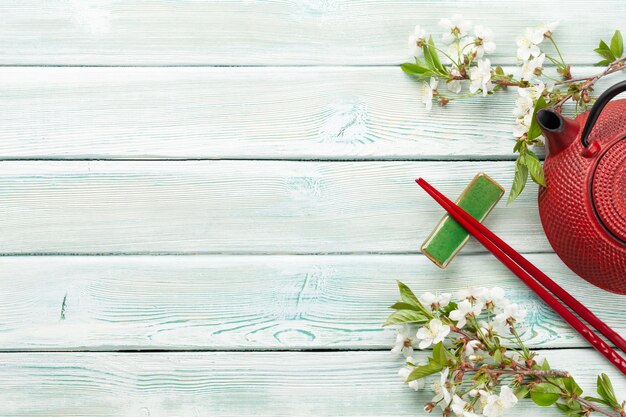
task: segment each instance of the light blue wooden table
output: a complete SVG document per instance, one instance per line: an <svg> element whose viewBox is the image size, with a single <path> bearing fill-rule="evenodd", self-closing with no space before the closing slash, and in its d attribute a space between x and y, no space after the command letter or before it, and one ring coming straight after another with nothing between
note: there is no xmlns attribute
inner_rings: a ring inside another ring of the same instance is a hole
<svg viewBox="0 0 626 417"><path fill-rule="evenodd" d="M563 22L556 35L576 74L593 72L595 42L624 27L624 1L569 1L559 6L541 1L361 1L349 0L221 1L4 0L0 7L0 254L0 312L0 416L416 416L429 394L416 394L402 385L396 373L400 361L388 353L394 332L380 327L396 294L395 279L404 280L417 291L455 289L474 284L499 285L531 312L525 338L557 367L569 369L586 389L600 370L612 375L617 392L626 393L626 381L480 246L471 242L448 270L440 271L418 253L419 245L443 213L413 184L414 177L425 176L449 195L457 195L477 171L485 171L509 188L513 170L511 133L513 93L455 103L426 115L419 104L418 87L396 67L406 58L406 37L416 22L434 30L438 19L459 11L495 30L499 48L493 62L513 66L514 38L526 26L557 17ZM595 289L568 271L550 249L538 220L533 186L512 207L498 206L487 224L624 335L626 331L625 298ZM536 408L519 405L511 415L541 414ZM540 415L559 415L554 409Z"/></svg>

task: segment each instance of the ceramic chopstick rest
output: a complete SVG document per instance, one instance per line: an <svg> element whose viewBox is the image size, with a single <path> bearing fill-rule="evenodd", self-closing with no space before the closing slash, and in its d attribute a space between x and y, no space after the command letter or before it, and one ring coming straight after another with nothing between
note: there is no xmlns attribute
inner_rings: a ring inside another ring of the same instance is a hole
<svg viewBox="0 0 626 417"><path fill-rule="evenodd" d="M422 245L421 250L431 261L441 268L446 268L469 239L470 235L463 227L448 215L445 215ZM478 173L455 202L478 221L482 222L496 205L504 194L504 189L494 180L484 173Z"/></svg>

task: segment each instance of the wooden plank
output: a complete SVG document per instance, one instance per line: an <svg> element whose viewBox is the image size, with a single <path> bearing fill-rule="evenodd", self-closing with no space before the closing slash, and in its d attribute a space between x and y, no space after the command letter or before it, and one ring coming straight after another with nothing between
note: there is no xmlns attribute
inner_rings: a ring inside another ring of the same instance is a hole
<svg viewBox="0 0 626 417"><path fill-rule="evenodd" d="M420 103L420 86L395 67L339 68L151 68L0 68L0 84L3 94L0 104L0 158L83 158L100 159L125 158L372 159L512 159L515 91L487 98L479 97L450 103L445 109L436 107L428 114ZM617 74L598 84L598 91L626 77ZM572 71L578 75L594 74L598 68L580 67Z"/></svg>
<svg viewBox="0 0 626 417"><path fill-rule="evenodd" d="M251 353L196 352L192 353L117 354L107 353L42 353L2 354L0 360L0 413L4 416L157 416L221 416L244 415L267 416L389 416L412 415L422 412L422 406L434 396L430 391L415 392L401 383L396 371L402 366L399 358L386 352L295 352ZM626 380L595 351L577 349L544 351L545 356L554 368L569 370L587 394L595 394L595 378L598 373L605 372L611 377L616 392L622 399L626 389ZM506 412L510 416L526 416L540 413L546 416L559 416L561 412L555 407L539 409L531 400L524 400Z"/></svg>
<svg viewBox="0 0 626 417"><path fill-rule="evenodd" d="M0 237L0 254L54 253L107 254L132 253L292 253L417 252L421 243L444 213L413 181L422 175L451 197L458 196L477 172L485 171L509 190L513 174L513 162L309 162L275 161L6 161L1 163L0 178L2 233ZM499 205L487 220L487 224L519 250L527 252L551 251L540 225L536 203L536 186L530 186L521 199L511 206ZM465 253L481 250L476 244L464 248Z"/></svg>
<svg viewBox="0 0 626 417"><path fill-rule="evenodd" d="M600 38L608 39L615 29L624 29L622 18L626 12L626 4L619 0L596 1L591 8L588 1L572 0L564 7L539 0L520 2L512 0L485 3L477 0L463 3L462 7L454 0L439 1L425 0L417 1L395 0L373 2L364 0L292 1L196 1L132 0L80 1L14 0L1 2L2 30L0 37L0 62L4 65L318 65L384 65L401 63L408 58L406 39L416 23L426 27L438 38L441 31L437 24L440 18L460 12L495 31L498 49L493 61L512 65L515 61L515 38L522 34L525 27L538 24L541 20L559 18L563 23L557 34L564 55L574 64L592 64L599 60L593 51ZM581 30L590 35L581 37Z"/></svg>
<svg viewBox="0 0 626 417"><path fill-rule="evenodd" d="M406 281L418 294L427 291L451 291L472 286L502 286L511 300L523 304L530 313L523 336L529 345L539 347L585 347L589 345L489 254L471 256L459 256L448 269L441 271L421 255L353 256L157 256L91 257L0 257L0 350L218 349L223 350L256 349L388 349L394 338L394 330L380 327L389 313L388 306L398 298L395 279ZM618 332L626 333L626 317L614 308L623 304L621 296L599 290L574 275L553 254L529 255L531 260Z"/></svg>

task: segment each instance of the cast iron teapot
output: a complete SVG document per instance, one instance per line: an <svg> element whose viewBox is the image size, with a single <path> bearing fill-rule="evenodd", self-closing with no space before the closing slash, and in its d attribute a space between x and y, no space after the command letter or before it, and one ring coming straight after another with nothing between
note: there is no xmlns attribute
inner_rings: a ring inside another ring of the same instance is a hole
<svg viewBox="0 0 626 417"><path fill-rule="evenodd" d="M584 113L573 119L568 119L553 109L542 109L535 115L547 143L547 154L544 165L547 188L539 187L539 211L543 227L550 243L557 254L574 272L598 287L621 294L626 294L626 100L610 101L613 97L626 90L626 80L611 87L600 96L590 111Z"/></svg>

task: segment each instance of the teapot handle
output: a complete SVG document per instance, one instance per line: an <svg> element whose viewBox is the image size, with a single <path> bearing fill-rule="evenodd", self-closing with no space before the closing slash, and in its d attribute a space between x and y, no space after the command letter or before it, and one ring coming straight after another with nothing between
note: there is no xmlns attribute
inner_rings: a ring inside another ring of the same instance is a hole
<svg viewBox="0 0 626 417"><path fill-rule="evenodd" d="M581 141L584 148L589 147L589 143L588 138L601 112L611 99L623 92L626 91L626 81L623 81L610 87L599 96L589 113L581 135Z"/></svg>

